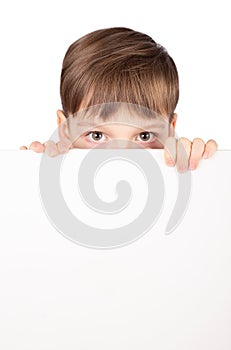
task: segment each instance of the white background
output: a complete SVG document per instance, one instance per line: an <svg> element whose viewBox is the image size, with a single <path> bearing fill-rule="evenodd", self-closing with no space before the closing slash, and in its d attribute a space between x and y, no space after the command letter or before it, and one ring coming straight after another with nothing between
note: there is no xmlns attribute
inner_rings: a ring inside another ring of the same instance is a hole
<svg viewBox="0 0 231 350"><path fill-rule="evenodd" d="M0 2L0 26L1 44L0 67L1 122L0 135L0 149L18 149L22 145L29 145L33 140L46 141L56 128L56 110L61 107L59 92L59 81L63 57L69 45L82 36L94 30L114 26L125 26L145 33L164 46L173 58L178 68L180 79L180 99L176 111L178 113L177 134L188 138L201 137L206 141L212 137L216 140L220 149L231 149L230 132L230 96L231 60L230 37L231 28L230 15L230 2L225 0L215 1L201 1L197 0L192 2L179 0L139 1L139 2L119 0L115 2L102 1L46 1L42 0L38 2L26 0L18 1Z"/></svg>

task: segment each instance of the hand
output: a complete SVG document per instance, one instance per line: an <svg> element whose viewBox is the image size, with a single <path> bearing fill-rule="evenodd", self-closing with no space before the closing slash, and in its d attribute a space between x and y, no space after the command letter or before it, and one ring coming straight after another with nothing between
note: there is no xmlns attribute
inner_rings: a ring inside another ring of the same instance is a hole
<svg viewBox="0 0 231 350"><path fill-rule="evenodd" d="M165 161L167 166L177 166L178 173L184 172L188 170L194 170L196 169L201 158L207 159L211 157L216 151L218 147L216 141L211 139L205 144L203 140L199 138L195 138L192 143L186 138L183 137L178 140L173 137L168 137L166 140L164 150L164 155Z"/></svg>
<svg viewBox="0 0 231 350"><path fill-rule="evenodd" d="M66 153L72 147L71 145L69 146L65 144L63 143L65 142L60 141L56 143L54 141L48 140L47 142L43 143L43 144L38 141L33 141L29 147L29 150L31 150L37 153L40 153L45 152L48 156L53 157L57 156L57 155ZM28 150L28 148L26 146L22 146L21 145L20 150Z"/></svg>

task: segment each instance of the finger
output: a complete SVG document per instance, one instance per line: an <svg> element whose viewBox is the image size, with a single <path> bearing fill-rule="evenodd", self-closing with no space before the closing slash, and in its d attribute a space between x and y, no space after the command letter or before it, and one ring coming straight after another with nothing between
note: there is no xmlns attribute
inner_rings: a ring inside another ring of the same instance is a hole
<svg viewBox="0 0 231 350"><path fill-rule="evenodd" d="M176 150L177 140L173 137L168 137L165 142L164 147L164 156L165 162L167 166L175 166L176 160Z"/></svg>
<svg viewBox="0 0 231 350"><path fill-rule="evenodd" d="M201 159L204 152L205 146L205 144L203 140L199 138L195 138L192 143L191 150L190 160L189 163L189 169L191 170L195 170L197 167L200 160Z"/></svg>
<svg viewBox="0 0 231 350"><path fill-rule="evenodd" d="M26 150L29 149L25 146L22 146L21 145L20 150Z"/></svg>
<svg viewBox="0 0 231 350"><path fill-rule="evenodd" d="M48 140L48 141L44 143L45 148L45 152L48 156L53 157L57 156L58 154L59 156L59 151L55 142L51 140Z"/></svg>
<svg viewBox="0 0 231 350"><path fill-rule="evenodd" d="M178 172L182 173L188 170L189 160L191 152L191 141L186 138L182 137L181 139L180 137L177 143L177 157L176 164Z"/></svg>
<svg viewBox="0 0 231 350"><path fill-rule="evenodd" d="M57 143L57 147L60 154L62 154L68 152L68 150L72 147L70 146L69 146L65 143L62 141L60 141Z"/></svg>
<svg viewBox="0 0 231 350"><path fill-rule="evenodd" d="M217 150L218 146L215 140L211 139L209 140L208 140L205 146L205 148L203 156L204 159L210 158Z"/></svg>
<svg viewBox="0 0 231 350"><path fill-rule="evenodd" d="M45 146L38 141L34 141L34 143L33 141L29 147L29 149L35 152L40 153L44 151L45 150Z"/></svg>

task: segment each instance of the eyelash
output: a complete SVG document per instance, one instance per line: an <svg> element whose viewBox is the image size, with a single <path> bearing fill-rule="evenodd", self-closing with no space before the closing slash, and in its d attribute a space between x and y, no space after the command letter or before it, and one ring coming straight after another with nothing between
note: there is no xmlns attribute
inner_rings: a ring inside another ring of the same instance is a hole
<svg viewBox="0 0 231 350"><path fill-rule="evenodd" d="M152 132L144 131L145 132L140 132L142 133L138 134L138 136L143 133L150 133L148 134L153 135L153 137L151 141L150 140L142 142L141 140L142 143L147 143L145 144L149 143L154 142L152 141L156 138L156 134ZM97 133L102 133L100 134L104 135L104 133L99 131L92 131L88 133L84 136L89 136L90 134ZM99 143L102 141L100 140L98 141L92 140L88 142L92 142Z"/></svg>

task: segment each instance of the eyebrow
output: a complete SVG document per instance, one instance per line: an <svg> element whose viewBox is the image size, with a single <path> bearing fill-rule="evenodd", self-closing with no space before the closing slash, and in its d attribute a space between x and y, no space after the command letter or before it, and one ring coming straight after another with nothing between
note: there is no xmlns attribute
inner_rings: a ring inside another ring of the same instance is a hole
<svg viewBox="0 0 231 350"><path fill-rule="evenodd" d="M107 123L101 122L103 123L97 123L91 122L91 123L87 121L83 121L78 123L77 122L77 126L86 126L93 127L97 126L100 127L104 127ZM158 125L158 124L154 123L156 124L145 125L147 126L141 127L138 126L136 127L139 128L144 130L149 129L163 129L165 128L165 124L162 123ZM109 122L109 124L122 124L119 122ZM130 124L128 123L121 123L129 126ZM135 128L136 126L134 126ZM134 125L131 125L132 126Z"/></svg>

